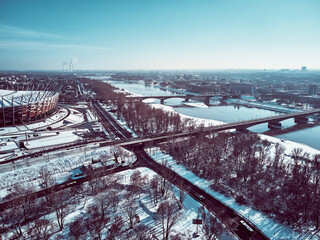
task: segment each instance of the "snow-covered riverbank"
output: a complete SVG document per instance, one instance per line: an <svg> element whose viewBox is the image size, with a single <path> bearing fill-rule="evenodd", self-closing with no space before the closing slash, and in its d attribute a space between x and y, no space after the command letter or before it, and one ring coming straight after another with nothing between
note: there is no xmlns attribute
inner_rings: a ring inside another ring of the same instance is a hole
<svg viewBox="0 0 320 240"><path fill-rule="evenodd" d="M277 143L284 147L285 149L285 154L287 155L291 155L292 150L295 148L299 148L303 149L303 151L312 155L316 154L320 154L320 151L316 149L300 143L295 142L274 137L262 134L257 134L263 139L265 139L272 143L276 144ZM162 109L165 111L170 111L178 113L181 117L183 119L188 119L192 120L195 124L199 126L202 125L206 127L209 126L214 126L218 125L225 124L224 122L210 119L196 118L179 113L172 107L160 104L152 104L153 107Z"/></svg>
<svg viewBox="0 0 320 240"><path fill-rule="evenodd" d="M161 152L159 148L153 148L149 150L151 155L156 161L160 162L166 160L171 168L179 174L190 181L202 188L210 194L237 211L251 221L257 226L271 239L305 239L312 240L319 239L319 233L315 230L312 229L304 231L297 231L284 224L279 223L271 218L260 212L253 209L252 207L240 205L231 197L227 197L220 193L213 191L210 187L210 182L200 178L184 167L176 163L176 161L170 156ZM300 148L311 156L316 154L320 154L320 151L306 145L261 134L259 134L260 137L270 142L274 146L277 144L281 145L284 149L285 156L284 161L287 165L293 163L291 156L293 149ZM209 119L196 118L180 114L181 118L185 119L189 119L197 125L210 126L224 124L223 122ZM159 104L152 104L153 107L162 109L165 111L172 111L176 112L172 107ZM275 148L273 147L270 152L271 156Z"/></svg>

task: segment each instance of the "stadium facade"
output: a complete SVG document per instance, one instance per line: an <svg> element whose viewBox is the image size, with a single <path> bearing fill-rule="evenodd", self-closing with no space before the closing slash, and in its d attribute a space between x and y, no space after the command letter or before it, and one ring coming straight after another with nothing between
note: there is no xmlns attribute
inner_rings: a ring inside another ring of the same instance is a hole
<svg viewBox="0 0 320 240"><path fill-rule="evenodd" d="M52 114L56 109L57 104L59 97L59 92L55 91L20 91L0 90L0 104L1 108L0 117L0 126L7 126L27 123L43 118L48 115Z"/></svg>

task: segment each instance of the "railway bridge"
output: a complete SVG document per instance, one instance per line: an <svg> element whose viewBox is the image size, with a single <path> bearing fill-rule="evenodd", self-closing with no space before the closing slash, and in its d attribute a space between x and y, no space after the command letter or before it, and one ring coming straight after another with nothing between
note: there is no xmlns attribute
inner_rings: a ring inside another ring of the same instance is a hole
<svg viewBox="0 0 320 240"><path fill-rule="evenodd" d="M154 98L159 99L161 104L164 104L164 101L168 99L175 98L181 98L185 100L187 102L192 98L197 100L202 101L206 104L209 105L209 102L212 97L218 97L223 96L219 94L213 95L206 95L186 94L182 94L180 95L175 95L157 96L143 96L127 97L127 99L132 100L137 100L142 101L142 100Z"/></svg>

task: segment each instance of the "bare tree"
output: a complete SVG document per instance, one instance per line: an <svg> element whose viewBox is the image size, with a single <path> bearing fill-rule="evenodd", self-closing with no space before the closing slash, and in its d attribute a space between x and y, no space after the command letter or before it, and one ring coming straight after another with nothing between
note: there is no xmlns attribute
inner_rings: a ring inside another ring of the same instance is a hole
<svg viewBox="0 0 320 240"><path fill-rule="evenodd" d="M167 192L169 183L167 182L166 178L162 177L160 183L160 190L163 197ZM164 168L162 169L161 167L161 171L162 170L166 168L168 168L168 162L167 160L163 160L161 164L161 166L162 164Z"/></svg>
<svg viewBox="0 0 320 240"><path fill-rule="evenodd" d="M76 240L79 240L82 235L85 234L86 230L84 225L84 221L82 217L78 217L72 222L71 223L69 227L69 236Z"/></svg>
<svg viewBox="0 0 320 240"><path fill-rule="evenodd" d="M89 188L87 192L88 192L88 194L92 196L93 195L97 194L98 190L98 186L100 182L98 177L97 174L93 168L89 165L87 168L87 169L86 173L89 180L88 182Z"/></svg>
<svg viewBox="0 0 320 240"><path fill-rule="evenodd" d="M181 210L183 207L183 203L186 196L186 192L180 189L179 192L179 199L178 204Z"/></svg>
<svg viewBox="0 0 320 240"><path fill-rule="evenodd" d="M175 204L173 204L167 201L161 203L158 208L157 213L160 217L161 222L162 226L163 238L164 240L168 240L169 238L169 236L173 226L177 223L181 215L182 214L176 210L178 210L175 206Z"/></svg>
<svg viewBox="0 0 320 240"><path fill-rule="evenodd" d="M35 196L31 194L35 191L35 189L34 185L26 183L24 184L20 184L16 183L18 184L14 184L12 190L14 195L19 196L16 201L16 205L20 205L23 211L24 220L26 220L34 214L34 204Z"/></svg>
<svg viewBox="0 0 320 240"><path fill-rule="evenodd" d="M49 195L47 204L49 208L50 209L54 211L55 211L58 225L60 229L61 230L62 230L64 226L64 222L65 218L69 213L70 211L70 207L68 202L72 196L68 193L70 193L69 190L61 190L63 191L54 192Z"/></svg>
<svg viewBox="0 0 320 240"><path fill-rule="evenodd" d="M156 175L151 179L150 184L151 190L150 190L153 201L155 205L156 205L160 196L160 184L159 186L160 179L158 175Z"/></svg>
<svg viewBox="0 0 320 240"><path fill-rule="evenodd" d="M297 160L303 156L303 149L301 148L294 148L291 153L291 155L293 159Z"/></svg>
<svg viewBox="0 0 320 240"><path fill-rule="evenodd" d="M319 227L320 217L320 210L318 206L320 205L320 193L319 195L320 189L320 154L316 154L315 156L314 154L313 165L313 169L314 173L313 176L313 180L314 186L313 193L314 199L313 197L314 205L312 215L313 220L315 223L316 229L320 228Z"/></svg>
<svg viewBox="0 0 320 240"><path fill-rule="evenodd" d="M96 238L100 240L102 236L101 233L106 223L107 224L109 222L109 218L103 217L102 216L99 210L99 207L94 205L93 205L88 208L89 217L90 218L86 219L86 223L87 229L92 237L92 238Z"/></svg>
<svg viewBox="0 0 320 240"><path fill-rule="evenodd" d="M140 240L146 240L151 239L151 233L149 227L145 225L140 225L142 224L138 225L134 228L134 230L136 234L136 235L135 239Z"/></svg>
<svg viewBox="0 0 320 240"><path fill-rule="evenodd" d="M7 227L5 221L6 213L7 212L3 211L1 212L0 213L0 240L5 239L6 239L6 234L9 229L8 225Z"/></svg>
<svg viewBox="0 0 320 240"><path fill-rule="evenodd" d="M56 181L52 173L47 168L43 167L41 167L39 171L40 185L44 188L49 188L55 185L56 183Z"/></svg>
<svg viewBox="0 0 320 240"><path fill-rule="evenodd" d="M123 205L123 208L127 215L130 226L130 228L133 228L134 222L134 220L138 206L137 207L136 199L132 192L128 192L125 197L125 201Z"/></svg>
<svg viewBox="0 0 320 240"><path fill-rule="evenodd" d="M105 213L109 208L112 204L111 200L110 202L110 197L113 197L109 195L109 192L102 192L104 193L100 193L95 196L95 199L98 204L100 214L102 219L104 219L106 214Z"/></svg>
<svg viewBox="0 0 320 240"><path fill-rule="evenodd" d="M205 210L205 209L203 206L199 208L199 214L202 220L201 230L205 239L208 240L213 240L219 237L222 233L223 228L222 225L218 220Z"/></svg>
<svg viewBox="0 0 320 240"><path fill-rule="evenodd" d="M116 212L119 204L119 199L117 191L113 190L110 190L108 193L108 201L110 202L110 206L112 207L113 212Z"/></svg>
<svg viewBox="0 0 320 240"><path fill-rule="evenodd" d="M116 216L113 223L112 224L108 231L107 239L109 240L113 240L117 238L117 237L121 235L121 230L123 225L123 221L121 217L117 216Z"/></svg>
<svg viewBox="0 0 320 240"><path fill-rule="evenodd" d="M50 233L53 229L53 225L51 221L50 223L50 220L43 218L38 218L40 219L36 219L30 226L29 224L29 235L33 237L35 239L42 239L44 240L49 239Z"/></svg>
<svg viewBox="0 0 320 240"><path fill-rule="evenodd" d="M139 194L139 198L140 196L140 194L142 190L144 183L145 185L146 179L146 178L141 176L141 172L139 170L135 170L132 174L130 178L131 186L132 184L132 189L134 192Z"/></svg>
<svg viewBox="0 0 320 240"><path fill-rule="evenodd" d="M24 219L24 215L23 210L20 206L19 202L13 201L11 204L10 208L4 212L2 212L2 220L4 223L4 224L12 226L14 229L14 235L18 238L23 236L22 225Z"/></svg>

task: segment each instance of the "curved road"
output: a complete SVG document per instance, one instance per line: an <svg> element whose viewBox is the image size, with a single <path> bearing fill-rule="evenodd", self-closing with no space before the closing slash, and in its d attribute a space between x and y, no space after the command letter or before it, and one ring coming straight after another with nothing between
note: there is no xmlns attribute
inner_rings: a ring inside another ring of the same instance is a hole
<svg viewBox="0 0 320 240"><path fill-rule="evenodd" d="M228 228L232 232L242 240L270 240L267 236L251 222L232 209L198 187L172 170L154 161L143 149L143 144L127 145L127 148L132 150L135 154L137 158L137 162L133 163L133 167L146 167L154 171L179 188L186 192L196 200L202 204L211 212L221 220ZM113 133L123 139L126 139L126 134L122 131L127 131L122 128L120 124L112 118L114 122L112 124L112 131L117 131L121 129L121 133ZM105 116L104 118L107 122L109 117L105 117L110 114L102 108L98 110L104 112L101 116Z"/></svg>

